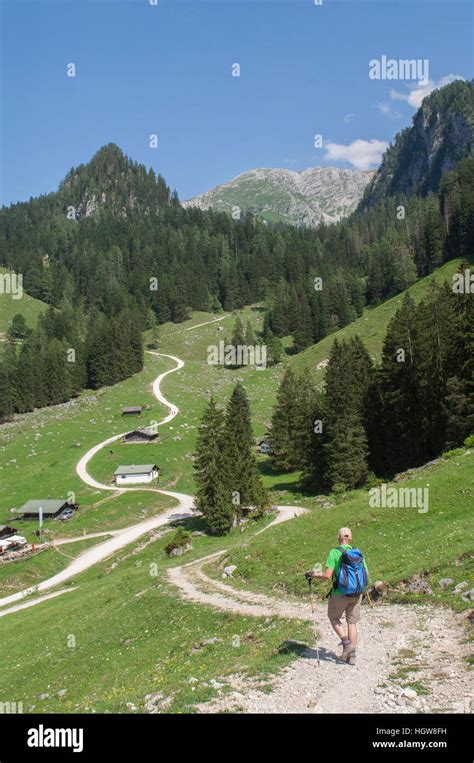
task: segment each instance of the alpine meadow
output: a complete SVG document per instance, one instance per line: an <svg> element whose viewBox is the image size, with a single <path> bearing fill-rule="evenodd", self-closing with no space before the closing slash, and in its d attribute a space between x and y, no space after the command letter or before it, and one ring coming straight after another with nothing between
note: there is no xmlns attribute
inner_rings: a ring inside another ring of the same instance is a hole
<svg viewBox="0 0 474 763"><path fill-rule="evenodd" d="M0 635L5 664L0 676L1 760L101 759L157 742L162 715L185 730L204 715L225 716L226 723L284 715L301 735L298 718L317 714L315 734L334 733L339 754L380 755L380 748L417 749L459 754L472 710L474 443L474 84L472 77L472 7L464 0L289 2L130 0L126 3L2 2L3 89L0 232Z"/></svg>

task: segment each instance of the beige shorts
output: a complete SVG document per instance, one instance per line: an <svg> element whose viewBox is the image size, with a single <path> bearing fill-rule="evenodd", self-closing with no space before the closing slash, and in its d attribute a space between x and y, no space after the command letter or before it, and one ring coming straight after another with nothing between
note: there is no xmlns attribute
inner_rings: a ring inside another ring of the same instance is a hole
<svg viewBox="0 0 474 763"><path fill-rule="evenodd" d="M328 603L328 616L332 625L342 625L341 618L345 612L346 618L346 622L350 624L356 624L360 619L360 611L362 596L357 597L342 595L330 595Z"/></svg>

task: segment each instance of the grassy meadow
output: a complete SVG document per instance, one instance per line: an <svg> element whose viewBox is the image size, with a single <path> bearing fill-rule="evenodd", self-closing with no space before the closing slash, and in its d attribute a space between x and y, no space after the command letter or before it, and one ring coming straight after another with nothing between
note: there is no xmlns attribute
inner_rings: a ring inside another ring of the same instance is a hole
<svg viewBox="0 0 474 763"><path fill-rule="evenodd" d="M7 332L15 315L21 313L25 319L27 326L32 329L36 327L37 321L40 314L46 310L48 306L43 302L30 296L24 290L20 299L13 298L13 295L0 290L0 340L4 340L6 332ZM4 274L11 274L6 268L0 267L0 280Z"/></svg>
<svg viewBox="0 0 474 763"><path fill-rule="evenodd" d="M129 712L128 702L142 711L146 695L158 692L170 700L167 712L191 711L193 703L212 698L216 692L210 681L224 679L229 674L242 671L264 676L285 666L294 656L284 645L286 639L309 639L311 630L305 623L284 621L278 618L241 617L182 601L165 578L165 570L171 564L180 564L181 560L168 560L163 549L170 536L164 536L134 555L137 543L68 582L68 586L79 586L77 590L29 609L0 619L2 645L10 660L10 670L0 678L0 699L24 703L24 712ZM254 525L243 534L236 529L224 539L199 536L193 539L194 550L187 554L186 561L241 543L258 528ZM203 529L202 523L194 520L194 529ZM204 639L219 639L214 643L203 645ZM63 689L67 690L63 698L57 695Z"/></svg>
<svg viewBox="0 0 474 763"><path fill-rule="evenodd" d="M166 558L164 548L173 530L167 530L143 547L146 536L66 583L76 591L0 619L1 646L9 656L9 672L0 678L0 700L23 702L25 712L143 712L146 695L160 693L166 711L183 712L216 694L212 682L237 672L257 674L263 679L295 657L285 646L286 639L310 639L310 625L273 618L243 617L182 601L166 579L165 569L184 560ZM186 561L228 548L230 562L238 565L233 585L300 598L308 594L302 572L317 562L324 562L338 526L351 525L357 542L366 553L372 580L383 579L393 585L424 571L434 591L433 598L392 592L392 600L435 601L462 609L466 606L449 592L440 593L438 579L447 576L458 582L469 580L472 525L474 455L467 451L410 472L399 486L429 487L429 512L420 515L415 509L370 509L366 489L321 501L298 492L297 474L272 475L265 457L259 457L261 471L275 503L304 505L311 510L304 516L256 535L269 518L250 524L224 538L196 535ZM175 365L172 360L147 354L144 371L113 387L83 394L73 402L21 416L0 427L0 523L12 522L10 511L30 498L61 498L73 493L80 508L73 520L65 523L45 521L46 538L75 537L78 541L0 568L0 589L3 596L34 584L64 568L71 558L101 539L80 539L84 533L104 531L132 524L171 505L173 499L148 492L107 493L86 487L74 472L78 460L91 447L110 436L163 419L167 411L152 395L152 380ZM379 357L386 326L401 301L396 297L300 355L290 356L277 366L260 371L250 368L233 370L207 365L208 347L230 338L236 315L219 316L223 319L204 326L198 325L216 316L197 312L186 324L160 326L159 352L180 356L186 366L164 379L161 392L181 410L173 420L160 428L159 442L149 445L127 445L117 442L99 452L88 466L93 477L109 483L117 464L157 462L161 469L160 486L190 493L194 492L192 464L197 428L209 394L225 405L238 378L242 380L250 398L255 436L263 436L270 421L276 390L286 363L324 377L315 366L327 356L334 338L360 333L375 358ZM249 308L239 313L259 330L263 316L260 308ZM124 419L121 415L123 405L148 405L140 417ZM36 522L14 520L18 531L33 539ZM431 277L411 287L414 299L420 299L429 287ZM436 274L436 280L449 279L457 264L449 263ZM203 522L195 518L188 523L191 530L204 530ZM209 574L220 575L216 565L209 565ZM203 640L218 638L207 646Z"/></svg>
<svg viewBox="0 0 474 763"><path fill-rule="evenodd" d="M246 549L235 548L227 563L237 565L238 571L233 578L246 588L255 586L263 591L280 590L291 596L304 596L307 592L307 585L302 573L317 563L325 564L328 550L336 545L338 527L351 526L355 544L360 546L366 556L371 582L382 580L392 586L419 573L424 573L433 590L434 600L449 604L460 610L469 608L471 604L463 602L448 589L443 593L438 584L442 577L451 577L457 583L471 580L474 572L472 537L474 506L474 452L465 448L460 454L408 472L403 479L391 484L396 487L429 489L428 512L422 513L415 508L376 508L370 506L368 489L353 491L336 500L332 497L330 507L321 505L299 519L273 528L262 536L257 536ZM427 596L408 594L399 595L392 591L391 600L426 601ZM316 588L320 594L325 595L330 585L317 581Z"/></svg>

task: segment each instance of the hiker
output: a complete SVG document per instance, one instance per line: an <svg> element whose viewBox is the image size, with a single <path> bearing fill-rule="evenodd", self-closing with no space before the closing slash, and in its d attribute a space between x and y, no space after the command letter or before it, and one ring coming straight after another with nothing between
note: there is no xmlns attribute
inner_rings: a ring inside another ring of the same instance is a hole
<svg viewBox="0 0 474 763"><path fill-rule="evenodd" d="M329 594L328 611L328 617L335 632L341 639L342 652L339 658L353 665L355 664L357 637L357 623L360 618L360 611L362 595L368 583L368 569L362 552L358 549L352 547L352 534L350 528L344 527L338 531L338 547L331 549L327 558L325 571L320 574L312 570L305 575L309 581L313 579L328 580L332 578L333 585ZM341 620L344 613L347 625L347 635Z"/></svg>

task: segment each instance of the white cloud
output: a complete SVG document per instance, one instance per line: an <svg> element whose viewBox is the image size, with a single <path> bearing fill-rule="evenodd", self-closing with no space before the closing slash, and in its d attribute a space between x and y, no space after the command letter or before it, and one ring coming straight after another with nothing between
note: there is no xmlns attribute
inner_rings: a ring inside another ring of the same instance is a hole
<svg viewBox="0 0 474 763"><path fill-rule="evenodd" d="M393 100L397 100L406 102L412 107L417 109L421 106L422 100L434 90L444 86L456 80L463 80L464 78L459 75L450 74L436 81L432 80L428 80L428 82L419 82L412 90L407 93L401 93L393 89L390 92L390 98Z"/></svg>
<svg viewBox="0 0 474 763"><path fill-rule="evenodd" d="M351 123L356 114L353 113L349 113L345 115L343 119L344 123L348 124Z"/></svg>
<svg viewBox="0 0 474 763"><path fill-rule="evenodd" d="M402 115L397 111L392 110L391 105L385 102L382 102L377 105L379 112L388 117L392 119L399 119Z"/></svg>
<svg viewBox="0 0 474 763"><path fill-rule="evenodd" d="M387 142L374 139L369 141L358 139L347 145L332 143L327 143L325 158L330 161L347 161L354 167L359 170L366 170L379 166L383 153L388 146Z"/></svg>

